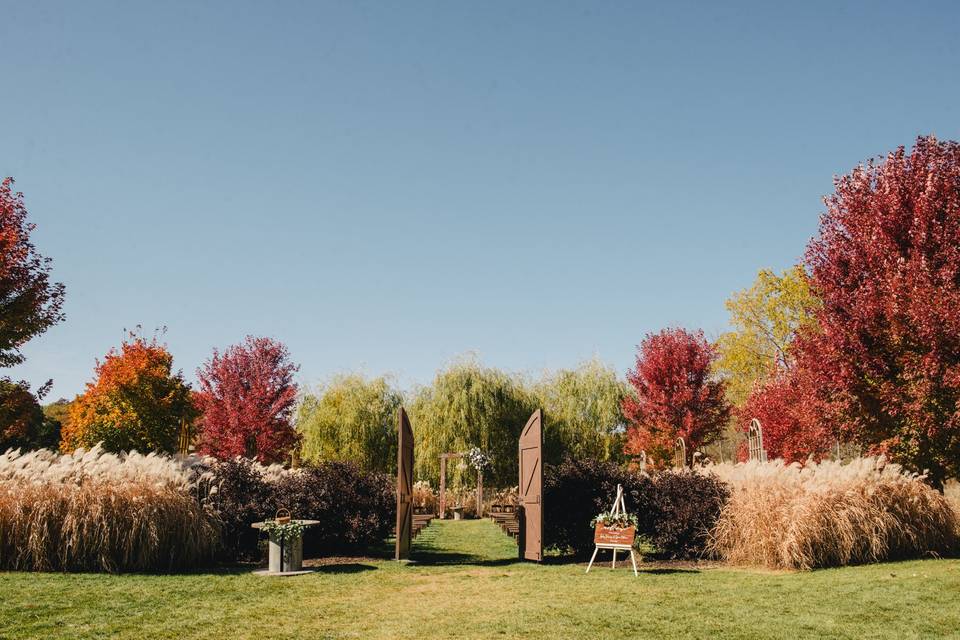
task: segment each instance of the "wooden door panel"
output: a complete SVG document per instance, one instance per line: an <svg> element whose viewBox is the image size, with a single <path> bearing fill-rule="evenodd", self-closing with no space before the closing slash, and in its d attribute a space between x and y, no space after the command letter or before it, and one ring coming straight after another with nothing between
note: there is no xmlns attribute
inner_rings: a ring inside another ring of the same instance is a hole
<svg viewBox="0 0 960 640"><path fill-rule="evenodd" d="M519 477L520 499L522 507L520 518L520 558L539 561L543 558L543 526L542 481L543 419L541 410L537 410L530 418L522 430L519 441Z"/></svg>
<svg viewBox="0 0 960 640"><path fill-rule="evenodd" d="M398 435L397 506L396 539L395 557L397 560L409 558L412 538L413 492L413 456L414 452L412 428L405 410L401 407L399 414Z"/></svg>

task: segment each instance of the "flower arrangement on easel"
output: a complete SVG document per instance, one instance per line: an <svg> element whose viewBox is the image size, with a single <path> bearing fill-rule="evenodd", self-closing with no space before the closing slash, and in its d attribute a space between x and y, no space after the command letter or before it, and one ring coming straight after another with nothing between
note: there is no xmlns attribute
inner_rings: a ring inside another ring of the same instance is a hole
<svg viewBox="0 0 960 640"><path fill-rule="evenodd" d="M638 519L636 515L612 511L606 512L602 512L596 516L590 523L590 527L596 529L598 524L609 529L626 529L630 527L636 528L638 525Z"/></svg>
<svg viewBox="0 0 960 640"><path fill-rule="evenodd" d="M617 493L610 511L599 514L590 522L595 531L594 537L595 549L586 571L589 572L599 550L604 549L610 549L613 555L611 564L611 568L615 568L616 560L618 551L627 551L630 556L635 576L638 575L635 557L633 548L638 520L636 516L627 512L625 505L622 485L617 485Z"/></svg>

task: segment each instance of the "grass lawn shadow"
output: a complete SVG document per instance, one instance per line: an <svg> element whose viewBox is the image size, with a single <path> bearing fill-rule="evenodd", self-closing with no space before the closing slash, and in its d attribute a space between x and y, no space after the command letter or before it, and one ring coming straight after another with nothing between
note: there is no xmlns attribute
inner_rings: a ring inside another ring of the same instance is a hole
<svg viewBox="0 0 960 640"><path fill-rule="evenodd" d="M585 558L569 555L547 555L541 562L541 564L555 566L573 565L582 564L585 566L589 559L589 557Z"/></svg>
<svg viewBox="0 0 960 640"><path fill-rule="evenodd" d="M367 564L356 562L351 563L337 564L327 564L313 567L314 571L322 573L339 574L352 574L361 573L369 571L375 571L379 568L371 564Z"/></svg>
<svg viewBox="0 0 960 640"><path fill-rule="evenodd" d="M491 520L477 520L448 521L435 521L421 531L419 536L415 539L411 553L411 564L427 567L434 566L465 565L487 567L503 567L521 562L517 557L516 543L502 532Z"/></svg>
<svg viewBox="0 0 960 640"><path fill-rule="evenodd" d="M410 565L429 566L462 565L496 567L505 566L520 563L518 558L492 558L465 553L449 552L415 551L411 556Z"/></svg>
<svg viewBox="0 0 960 640"><path fill-rule="evenodd" d="M642 574L655 575L687 574L698 574L702 572L698 569L682 568L643 568L641 564L638 568L638 572Z"/></svg>

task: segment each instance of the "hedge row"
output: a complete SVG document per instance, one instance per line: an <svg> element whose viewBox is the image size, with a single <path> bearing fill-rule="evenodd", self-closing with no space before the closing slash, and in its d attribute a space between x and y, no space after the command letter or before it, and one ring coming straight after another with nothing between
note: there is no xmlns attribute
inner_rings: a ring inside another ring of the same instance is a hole
<svg viewBox="0 0 960 640"><path fill-rule="evenodd" d="M0 569L90 571L175 571L195 569L219 560L259 560L263 554L253 522L273 517L279 508L289 509L295 517L320 521L305 536L305 555L354 554L391 536L395 520L395 480L383 474L364 472L352 463L328 462L295 470L263 466L251 460L175 459L157 455L108 454L97 448L62 456L50 451L0 453ZM960 549L960 519L948 500L922 479L880 459L866 458L849 463L720 465L697 471L664 471L651 476L593 460L572 460L544 467L545 546L578 556L588 555L593 549L592 517L609 509L618 484L623 485L627 510L638 516L638 533L662 555L673 559L712 554L734 563L803 569L956 552Z"/></svg>
<svg viewBox="0 0 960 640"><path fill-rule="evenodd" d="M262 559L258 533L250 524L273 517L280 508L289 509L295 517L320 521L304 537L306 556L356 551L389 537L395 520L394 482L384 474L367 473L350 463L330 462L295 470L263 466L251 460L178 459L160 455L110 454L97 447L64 456L45 449L26 453L11 451L0 454L0 569L110 572L195 570L219 561Z"/></svg>
<svg viewBox="0 0 960 640"><path fill-rule="evenodd" d="M312 466L292 470L264 467L248 459L238 459L208 463L202 470L210 475L210 484L218 489L204 500L221 524L223 559L228 560L254 560L263 556L259 545L260 533L250 527L252 523L273 517L280 508L288 509L295 518L317 520L318 524L309 528L304 538L304 552L307 557L357 550L382 541L392 533L396 510L394 481L384 474L364 472L355 464L342 462L325 462Z"/></svg>
<svg viewBox="0 0 960 640"><path fill-rule="evenodd" d="M684 471L666 471L650 476L625 469L613 463L590 460L567 460L558 465L546 465L544 469L545 546L581 557L593 551L593 530L588 524L598 513L609 510L618 484L624 486L626 510L639 518L638 533L654 546L660 554L674 559L701 555L705 550L709 535L729 494L725 484L713 476Z"/></svg>

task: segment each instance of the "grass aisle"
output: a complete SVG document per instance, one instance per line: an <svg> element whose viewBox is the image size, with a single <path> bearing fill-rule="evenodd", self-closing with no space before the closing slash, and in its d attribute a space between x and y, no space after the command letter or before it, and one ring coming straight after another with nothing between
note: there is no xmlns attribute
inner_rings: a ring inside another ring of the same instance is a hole
<svg viewBox="0 0 960 640"><path fill-rule="evenodd" d="M286 579L254 577L245 570L174 576L0 573L0 638L296 638L485 638L508 637L603 638L671 637L677 638L842 637L916 638L957 637L960 629L960 560L928 560L799 573L775 573L727 569L649 571L636 578L627 570L611 572L608 564L585 576L581 565L537 565L515 561L516 546L489 521L433 522L414 543L415 562L363 561L326 567L311 575Z"/></svg>

